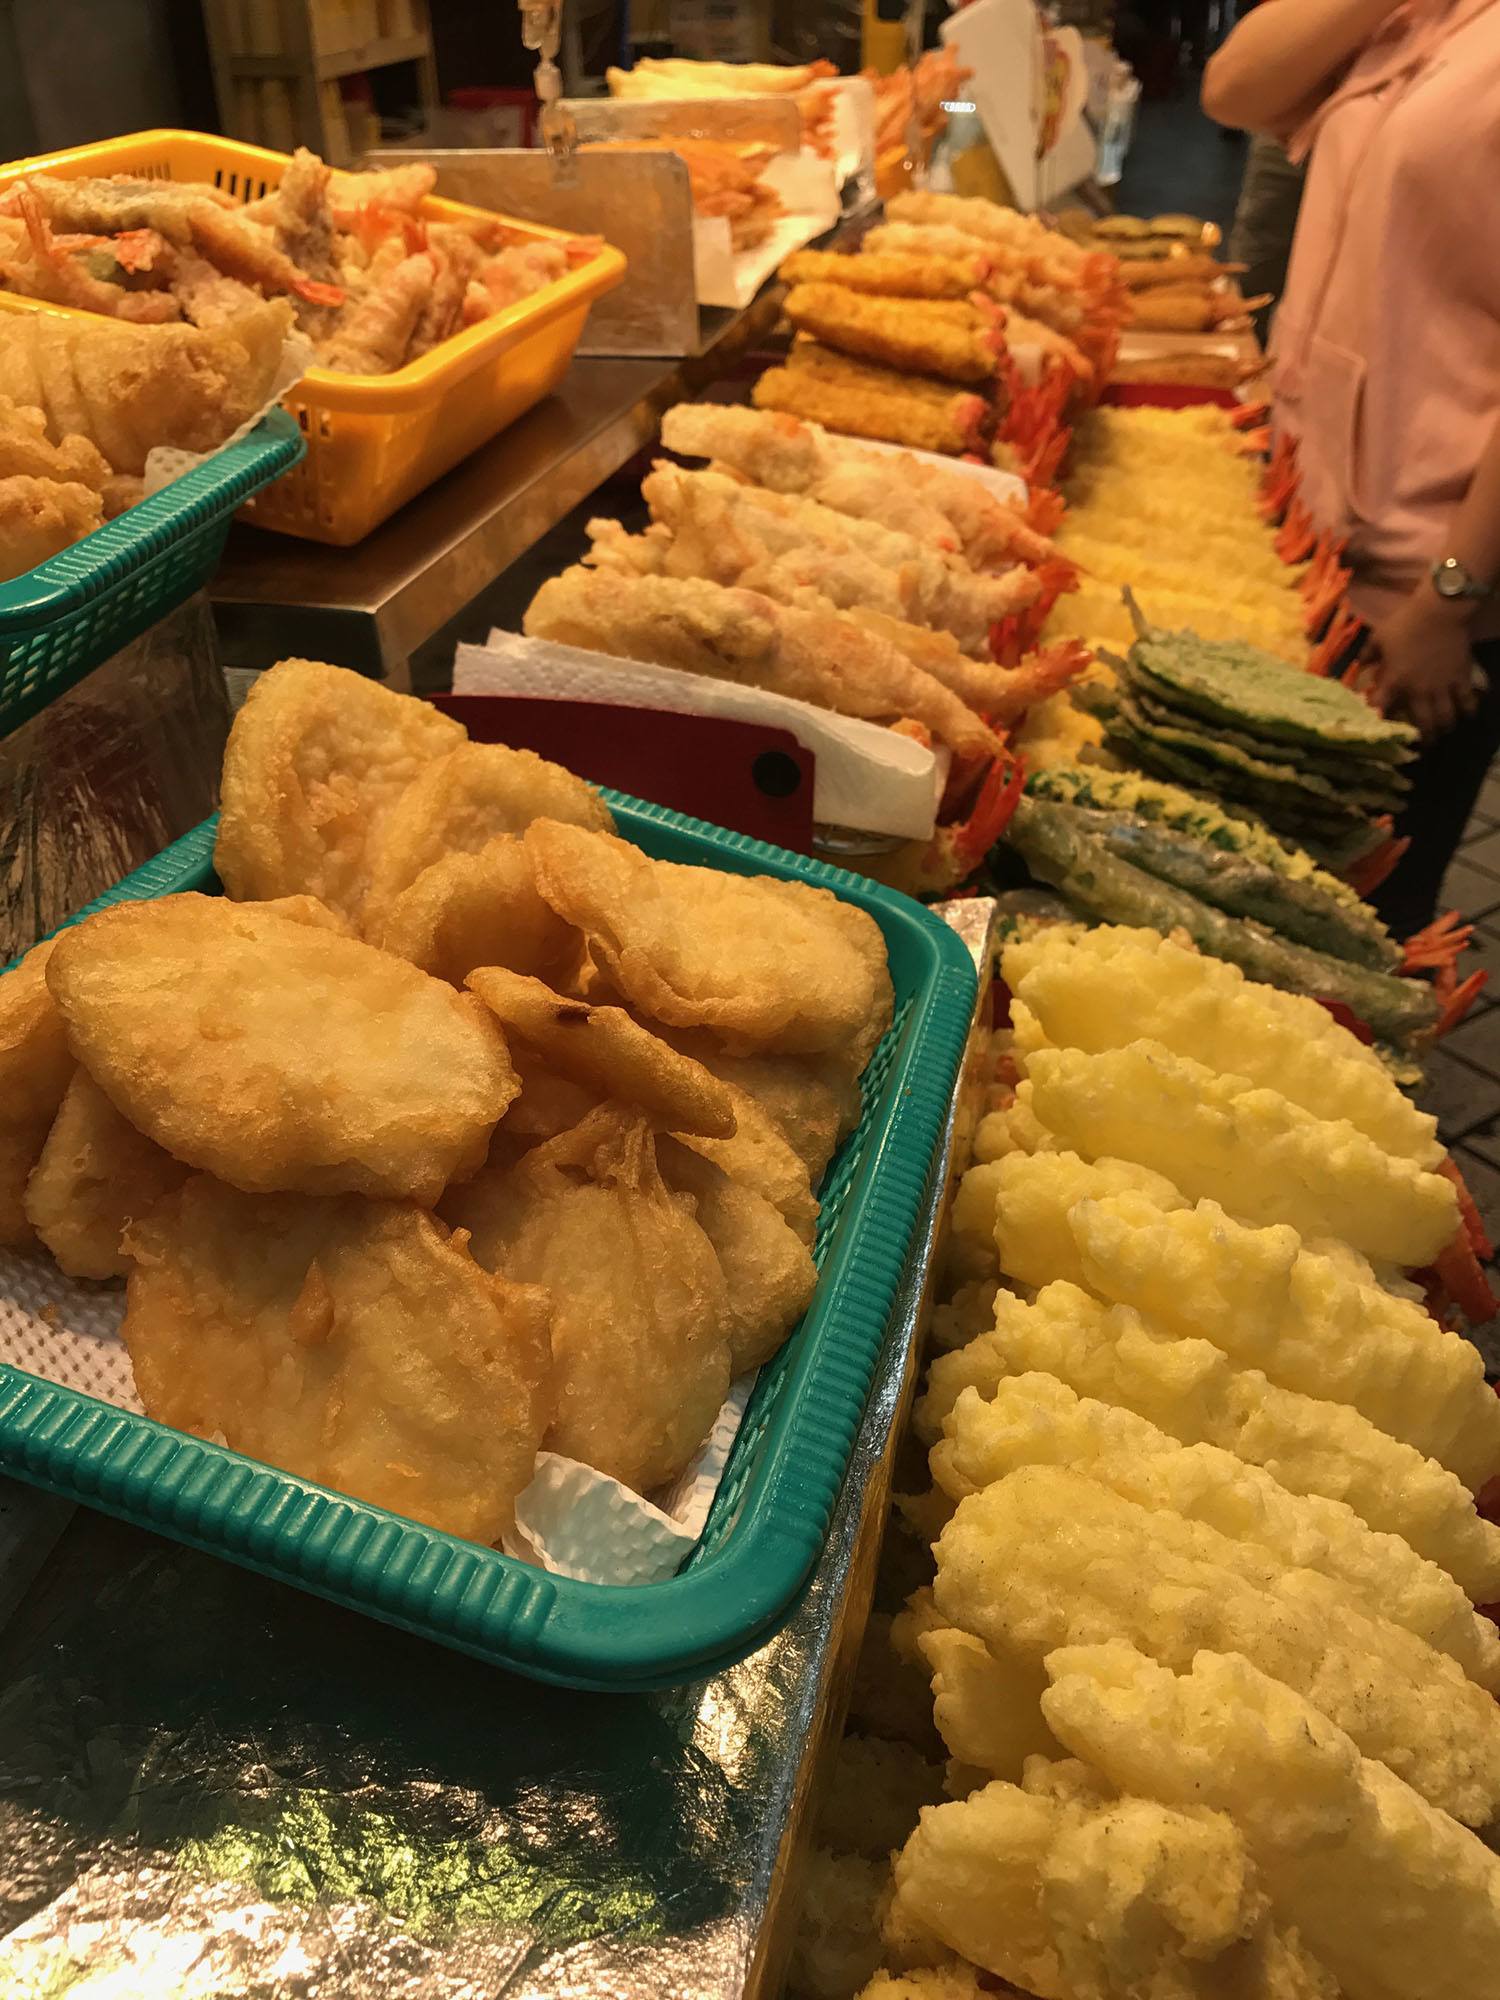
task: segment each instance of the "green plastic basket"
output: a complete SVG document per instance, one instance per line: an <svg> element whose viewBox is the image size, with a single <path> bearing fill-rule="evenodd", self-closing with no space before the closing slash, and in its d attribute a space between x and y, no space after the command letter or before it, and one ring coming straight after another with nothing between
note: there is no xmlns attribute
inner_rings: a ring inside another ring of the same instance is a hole
<svg viewBox="0 0 1500 2000"><path fill-rule="evenodd" d="M606 1586L554 1576L10 1367L0 1366L0 1470L528 1676L581 1688L621 1691L677 1685L731 1665L767 1636L789 1608L818 1555L850 1455L894 1298L932 1177L976 1001L975 969L959 937L918 903L850 873L610 792L620 833L657 858L797 880L831 889L870 912L884 933L896 998L895 1022L865 1072L863 1118L825 1176L816 1247L820 1283L804 1321L758 1380L698 1548L676 1577L652 1585ZM90 908L188 890L215 890L212 819L135 872Z"/></svg>
<svg viewBox="0 0 1500 2000"><path fill-rule="evenodd" d="M4 737L207 582L216 567L233 514L242 503L300 461L307 447L295 420L276 409L250 433L70 547L11 582L0 584L0 737Z"/></svg>

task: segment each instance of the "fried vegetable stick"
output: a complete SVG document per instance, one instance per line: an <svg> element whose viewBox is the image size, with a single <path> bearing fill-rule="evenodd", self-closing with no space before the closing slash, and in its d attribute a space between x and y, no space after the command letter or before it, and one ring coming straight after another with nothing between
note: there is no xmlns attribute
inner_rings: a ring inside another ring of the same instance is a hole
<svg viewBox="0 0 1500 2000"><path fill-rule="evenodd" d="M1347 1505L1315 1495L1293 1494L1267 1471L1211 1444L1181 1445L1156 1426L1125 1408L1081 1396L1055 1377L1030 1372L999 1383L988 1401L971 1388L963 1390L930 1457L935 1482L956 1502L1028 1464L1068 1465L1146 1507L1168 1510L1260 1547L1290 1566L1313 1569L1348 1590L1367 1612L1387 1618L1457 1661L1471 1680L1493 1693L1500 1692L1500 1638L1490 1620L1477 1613L1452 1578L1395 1535L1373 1531Z"/></svg>
<svg viewBox="0 0 1500 2000"><path fill-rule="evenodd" d="M1170 1993L1173 2000L1222 2000L1231 1993L1255 2000L1340 2000L1332 1977L1277 1923L1245 1841L1231 1817L1192 1801L1165 1806L1150 1798L1122 1797L1083 1765L1036 1763L1019 1786L995 1782L965 1799L927 1807L895 1864L895 1891L887 1934L929 1933L986 1971L1041 1996L1093 1995L1102 2000Z"/></svg>
<svg viewBox="0 0 1500 2000"><path fill-rule="evenodd" d="M1032 1052L1021 1088L1043 1126L1084 1157L1133 1157L1170 1178L1189 1198L1212 1198L1248 1224L1289 1223L1310 1236L1336 1237L1371 1258L1417 1268L1435 1260L1458 1227L1458 1204L1452 1181L1384 1152L1345 1118L1319 1119L1273 1088L1257 1086L1244 1076L1219 1073L1148 1038L1096 1054L1052 1047Z"/></svg>
<svg viewBox="0 0 1500 2000"><path fill-rule="evenodd" d="M1211 1201L1166 1217L1129 1194L1081 1206L1069 1217L1088 1289L1133 1307L1168 1330L1210 1339L1240 1365L1258 1367L1278 1385L1355 1408L1380 1429L1449 1468L1476 1494L1500 1471L1500 1402L1484 1379L1482 1359L1470 1341L1436 1323L1419 1302L1394 1296L1358 1267L1299 1244L1293 1230L1253 1230L1239 1224Z"/></svg>
<svg viewBox="0 0 1500 2000"><path fill-rule="evenodd" d="M784 366L763 371L754 386L751 397L757 409L775 410L823 424L833 431L951 455L983 452L994 423L992 408L981 396L835 355L799 343Z"/></svg>
<svg viewBox="0 0 1500 2000"><path fill-rule="evenodd" d="M1237 1370L1210 1342L1166 1335L1126 1306L1106 1306L1069 1283L1046 1284L1030 1307L1004 1292L997 1298L995 1331L935 1360L913 1420L918 1436L932 1444L966 1386L987 1397L1006 1378L1030 1372L1054 1375L1079 1394L1133 1411L1182 1444L1210 1443L1265 1469L1292 1493L1317 1495L1346 1504L1373 1529L1400 1536L1417 1552L1452 1575L1475 1604L1500 1599L1500 1531L1475 1513L1472 1496L1450 1472L1377 1429L1349 1407L1281 1389L1256 1370Z"/></svg>
<svg viewBox="0 0 1500 2000"><path fill-rule="evenodd" d="M1244 1658L1200 1650L1188 1673L1175 1675L1123 1645L1065 1648L1047 1662L1054 1683L1044 1701L1049 1720L1066 1744L1123 1788L1177 1806L1205 1806L1228 1813L1243 1833L1274 1904L1350 1996L1370 2000L1490 2000L1500 1951L1500 1862L1485 1846L1358 1747L1326 1714Z"/></svg>
<svg viewBox="0 0 1500 2000"><path fill-rule="evenodd" d="M968 301L909 300L865 295L838 284L816 283L795 285L782 307L793 326L826 346L880 365L966 384L989 383L997 373L1003 346L991 319Z"/></svg>
<svg viewBox="0 0 1500 2000"><path fill-rule="evenodd" d="M990 270L989 261L979 253L943 258L897 253L851 255L806 249L792 253L779 267L778 277L792 287L832 284L850 291L909 299L965 301L982 286Z"/></svg>
<svg viewBox="0 0 1500 2000"><path fill-rule="evenodd" d="M764 688L846 714L881 721L915 718L956 751L986 756L999 755L1000 740L961 700L937 680L839 614L780 605L758 593L695 580L599 573L576 566L544 584L524 615L525 633L622 659L633 659Z"/></svg>
<svg viewBox="0 0 1500 2000"><path fill-rule="evenodd" d="M1435 1117L1414 1107L1374 1051L1360 1042L1317 1001L1247 979L1241 968L1185 947L1150 930L1108 926L1055 938L1046 930L1005 950L1005 980L1050 1044L1096 1052L1147 1037L1213 1069L1245 1075L1323 1119L1344 1118L1389 1153L1432 1168L1443 1158Z"/></svg>
<svg viewBox="0 0 1500 2000"><path fill-rule="evenodd" d="M1082 1474L1060 1466L1032 1464L962 1501L938 1543L934 1595L939 1612L998 1651L1039 1662L1058 1646L1122 1640L1183 1672L1199 1648L1239 1653L1300 1692L1431 1802L1471 1827L1488 1825L1500 1801L1500 1708L1454 1661L1388 1620L1361 1610L1351 1593L1316 1571L1289 1567L1264 1550L1166 1510L1142 1507Z"/></svg>

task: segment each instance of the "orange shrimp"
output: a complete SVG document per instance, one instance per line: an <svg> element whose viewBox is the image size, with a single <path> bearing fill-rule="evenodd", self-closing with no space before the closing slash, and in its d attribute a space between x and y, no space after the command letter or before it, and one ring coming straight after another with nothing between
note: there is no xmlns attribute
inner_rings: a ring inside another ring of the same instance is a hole
<svg viewBox="0 0 1500 2000"><path fill-rule="evenodd" d="M209 203L194 203L187 212L188 226L196 249L224 275L236 278L267 293L291 293L313 305L342 306L346 295L343 287L310 279L273 243L242 225L237 219Z"/></svg>

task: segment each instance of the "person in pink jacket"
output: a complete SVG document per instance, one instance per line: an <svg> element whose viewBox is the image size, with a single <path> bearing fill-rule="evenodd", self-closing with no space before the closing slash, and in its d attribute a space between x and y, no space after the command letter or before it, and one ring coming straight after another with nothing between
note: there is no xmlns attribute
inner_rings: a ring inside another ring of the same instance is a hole
<svg viewBox="0 0 1500 2000"><path fill-rule="evenodd" d="M1273 333L1274 423L1297 438L1302 497L1319 526L1347 536L1354 573L1350 600L1370 627L1371 691L1384 710L1409 716L1425 739L1401 827L1413 844L1378 898L1385 919L1403 933L1432 920L1444 875L1500 742L1500 217L1500 0L1265 0L1237 25L1205 71L1203 105L1218 121L1279 137L1308 171L1287 284Z"/></svg>

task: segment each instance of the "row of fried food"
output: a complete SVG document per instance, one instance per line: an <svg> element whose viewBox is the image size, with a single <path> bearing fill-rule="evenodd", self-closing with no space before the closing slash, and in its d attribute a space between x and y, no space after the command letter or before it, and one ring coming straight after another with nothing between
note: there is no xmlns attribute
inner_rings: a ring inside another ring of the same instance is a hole
<svg viewBox="0 0 1500 2000"><path fill-rule="evenodd" d="M1283 560L1276 527L1265 519L1261 502L1261 466L1225 409L1203 406L1185 409L1099 408L1088 413L1075 428L1066 486L1068 515L1058 543L1087 575L1078 592L1053 612L1052 630L1112 648L1128 647L1135 635L1120 589L1131 586L1158 625L1190 629L1205 639L1242 639L1299 667L1307 664L1314 639L1340 595L1345 575Z"/></svg>
<svg viewBox="0 0 1500 2000"><path fill-rule="evenodd" d="M948 1298L915 1424L934 1484L905 1507L935 1543L929 1577L877 1637L895 1651L862 1670L829 1845L816 1874L841 1919L815 1918L802 1950L801 1991L829 1997L864 1979L853 1913L879 1882L884 1961L864 2000L976 2000L997 1978L1044 2000L1191 2000L1477 2000L1490 1992L1500 1929L1500 1867L1484 1838L1500 1816L1500 1641L1484 1607L1500 1592L1500 1532L1476 1511L1475 1497L1500 1471L1500 1410L1475 1349L1430 1314L1409 1271L1469 1254L1433 1124L1325 1011L1144 931L1053 929L1013 942L1004 955L1015 1030L1003 1106L982 1121L955 1208ZM888 1874L853 1827L861 1781L880 1829L921 1813Z"/></svg>
<svg viewBox="0 0 1500 2000"><path fill-rule="evenodd" d="M709 1431L731 1381L769 1358L802 1314L814 1289L815 1183L860 1112L860 1073L893 1016L884 944L873 919L823 890L652 859L619 837L593 788L532 754L471 742L451 718L334 666L289 660L262 676L236 721L226 753L216 867L225 892L115 905L42 944L0 981L0 1244L44 1247L71 1276L127 1278L123 1334L148 1415L478 1541L498 1540L544 1446L647 1492L681 1472Z"/></svg>
<svg viewBox="0 0 1500 2000"><path fill-rule="evenodd" d="M856 435L956 454L983 453L1003 467L1045 480L1066 444L1057 440L1065 408L1103 388L1125 308L1113 258L1086 252L1034 219L978 199L913 192L893 197L886 221L865 234L855 255L800 251L782 267L790 288L784 308L798 335L784 365L763 375L754 390L756 402Z"/></svg>
<svg viewBox="0 0 1500 2000"><path fill-rule="evenodd" d="M643 484L652 523L637 535L606 519L589 523L590 551L584 561L543 585L524 616L532 637L762 687L857 717L900 725L983 765L1002 751L1002 732L1031 702L1064 683L1083 664L1080 649L1063 647L1008 668L996 665L994 637L1038 613L1070 575L1020 509L1003 503L976 480L903 454L879 454L792 418L732 406L701 404L674 407L663 419L662 443L681 457L709 461L703 471L660 460Z"/></svg>
<svg viewBox="0 0 1500 2000"><path fill-rule="evenodd" d="M428 219L424 211L437 174L428 162L361 172L336 172L307 148L298 148L278 185L246 202L217 185L126 174L66 177L36 172L19 179L0 196L0 286L33 298L139 324L184 322L209 329L240 320L267 299L285 299L312 340L320 365L348 374L385 374L429 352L442 341L555 281L598 251L598 239L538 237L492 218Z"/></svg>

